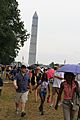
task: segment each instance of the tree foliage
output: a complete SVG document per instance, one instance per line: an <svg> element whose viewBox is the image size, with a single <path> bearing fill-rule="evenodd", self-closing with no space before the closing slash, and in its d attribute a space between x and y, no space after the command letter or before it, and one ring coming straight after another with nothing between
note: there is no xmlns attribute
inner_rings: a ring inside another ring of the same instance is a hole
<svg viewBox="0 0 80 120"><path fill-rule="evenodd" d="M13 59L17 56L21 46L23 46L25 41L27 40L27 38L29 35L25 29L24 28L24 24L22 20L21 22L20 14L20 10L18 8L18 2L15 0L0 0L0 64L9 64L15 60Z"/></svg>
<svg viewBox="0 0 80 120"><path fill-rule="evenodd" d="M49 67L54 68L54 62L53 62L49 64Z"/></svg>

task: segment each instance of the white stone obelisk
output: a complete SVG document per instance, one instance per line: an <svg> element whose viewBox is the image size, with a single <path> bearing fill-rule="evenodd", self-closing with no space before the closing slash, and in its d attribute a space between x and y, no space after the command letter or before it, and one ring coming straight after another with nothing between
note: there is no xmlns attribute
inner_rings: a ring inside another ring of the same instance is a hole
<svg viewBox="0 0 80 120"><path fill-rule="evenodd" d="M31 36L30 44L29 53L28 65L31 65L36 63L36 58L37 44L37 37L38 23L38 16L36 12L35 12L33 16L32 23Z"/></svg>

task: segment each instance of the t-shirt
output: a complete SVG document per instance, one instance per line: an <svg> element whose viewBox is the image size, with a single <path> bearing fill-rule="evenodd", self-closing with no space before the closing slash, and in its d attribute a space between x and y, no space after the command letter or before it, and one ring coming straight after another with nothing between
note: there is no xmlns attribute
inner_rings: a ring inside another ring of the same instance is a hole
<svg viewBox="0 0 80 120"><path fill-rule="evenodd" d="M46 91L48 86L49 82L43 81L43 83L41 79L39 82L40 87L40 91Z"/></svg>
<svg viewBox="0 0 80 120"><path fill-rule="evenodd" d="M18 88L16 91L19 92L23 93L29 90L28 89L28 88L30 81L29 75L27 73L23 76L21 73L21 72L17 74L14 80L16 80Z"/></svg>
<svg viewBox="0 0 80 120"><path fill-rule="evenodd" d="M36 81L38 85L38 83L41 78L41 73L40 73L36 75L36 80L35 83Z"/></svg>
<svg viewBox="0 0 80 120"><path fill-rule="evenodd" d="M61 88L60 87L60 85L63 80L61 80L58 78L54 77L53 83L53 87ZM59 78L64 78L64 73L60 72L55 72L54 76L61 77Z"/></svg>
<svg viewBox="0 0 80 120"><path fill-rule="evenodd" d="M45 73L47 73L48 79L52 79L54 76L55 70L54 69L50 69Z"/></svg>

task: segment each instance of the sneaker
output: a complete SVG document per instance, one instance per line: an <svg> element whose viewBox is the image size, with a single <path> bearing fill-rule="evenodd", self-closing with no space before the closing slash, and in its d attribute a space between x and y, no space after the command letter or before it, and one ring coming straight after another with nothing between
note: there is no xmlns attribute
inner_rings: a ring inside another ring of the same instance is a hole
<svg viewBox="0 0 80 120"><path fill-rule="evenodd" d="M60 102L59 101L58 106L61 106L62 104L62 102Z"/></svg>
<svg viewBox="0 0 80 120"><path fill-rule="evenodd" d="M24 112L23 112L21 113L21 117L23 117L27 114Z"/></svg>
<svg viewBox="0 0 80 120"><path fill-rule="evenodd" d="M53 104L51 104L50 106L52 109L53 105Z"/></svg>
<svg viewBox="0 0 80 120"><path fill-rule="evenodd" d="M41 115L44 115L43 111L42 113L41 111Z"/></svg>
<svg viewBox="0 0 80 120"><path fill-rule="evenodd" d="M16 109L16 114L19 114L19 109Z"/></svg>

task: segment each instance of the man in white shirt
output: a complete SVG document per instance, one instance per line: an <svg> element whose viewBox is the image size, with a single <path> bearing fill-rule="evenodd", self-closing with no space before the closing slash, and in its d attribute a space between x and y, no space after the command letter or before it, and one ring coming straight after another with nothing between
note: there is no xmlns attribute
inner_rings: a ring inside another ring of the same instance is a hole
<svg viewBox="0 0 80 120"><path fill-rule="evenodd" d="M52 92L51 103L50 107L54 107L56 102L56 96L55 96L57 92L58 95L59 91L61 82L65 81L64 80L64 73L62 72L57 72L55 71L59 69L59 67L56 67L55 70L53 83L52 88Z"/></svg>

